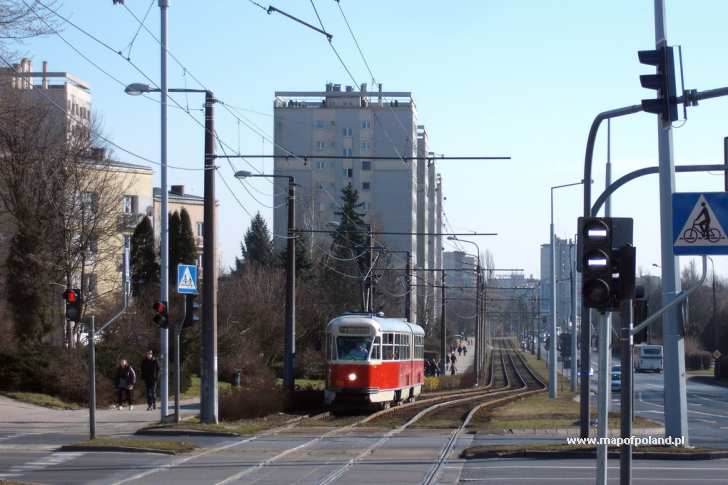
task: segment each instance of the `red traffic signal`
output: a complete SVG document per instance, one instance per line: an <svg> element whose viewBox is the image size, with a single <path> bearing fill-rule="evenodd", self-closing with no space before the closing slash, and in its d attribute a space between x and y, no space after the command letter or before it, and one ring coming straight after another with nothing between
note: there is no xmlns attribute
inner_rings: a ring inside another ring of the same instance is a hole
<svg viewBox="0 0 728 485"><path fill-rule="evenodd" d="M66 289L64 292L63 297L65 301L66 311L66 318L71 321L78 321L81 315L81 306L82 302L81 291L78 289Z"/></svg>
<svg viewBox="0 0 728 485"><path fill-rule="evenodd" d="M156 301L153 306L155 313L153 320L160 328L168 328L168 311L167 302Z"/></svg>

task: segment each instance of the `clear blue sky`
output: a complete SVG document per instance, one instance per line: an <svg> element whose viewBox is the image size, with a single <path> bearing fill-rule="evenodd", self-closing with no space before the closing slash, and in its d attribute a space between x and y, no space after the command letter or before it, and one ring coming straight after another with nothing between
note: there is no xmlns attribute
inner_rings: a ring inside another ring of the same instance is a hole
<svg viewBox="0 0 728 485"><path fill-rule="evenodd" d="M586 137L591 120L599 111L637 103L651 94L640 87L638 75L651 72L637 61L637 51L655 46L652 1L517 0L445 2L404 0L340 1L376 77L387 90L412 91L421 122L427 126L433 151L450 155L511 155L512 161L442 162L446 212L455 229L498 232L499 237L479 238L480 248L492 250L498 267L523 267L527 273L539 274L539 245L548 240L549 186L581 180ZM272 103L274 90L321 90L327 81L348 84L349 79L322 36L277 14L270 15L245 0L176 1L169 8L169 49L189 70L227 104L262 113L242 112L247 118L272 137ZM66 70L91 83L95 113L101 117L106 135L119 144L153 160L159 160L159 111L157 102L125 96L122 88L53 35L28 42L17 50L31 58L39 69L41 60L49 60L51 71ZM699 3L667 0L669 44L683 46L686 88L708 89L728 85L725 23L728 18L728 1L706 0ZM728 99L706 101L689 111L689 121L674 133L676 163L721 163ZM657 176L649 176L626 187L613 198L613 216L635 217L638 265L648 272L659 261ZM636 168L657 164L655 115L640 114L612 123L612 158L615 178ZM138 26L127 10L111 1L82 2L66 0L60 11L116 49L125 51ZM186 113L170 109L170 163L191 167L202 166L203 131ZM231 266L250 218L218 179L220 239L224 263ZM334 0L314 0L334 44L360 84L369 78ZM145 80L128 62L67 25L61 33L81 51L124 83ZM234 152L271 153L271 145L218 106L216 115L217 131ZM581 191L577 186L557 192L557 233L564 238L574 234L581 205ZM143 30L132 47L131 60L156 82L159 78L159 45ZM722 175L678 175L678 191L722 191ZM232 169L221 159L221 172L246 210L271 218L271 210L253 199L232 177ZM159 30L158 0L126 0L127 6L141 18L153 2L147 25L157 35ZM273 5L316 24L316 18L308 0L274 0ZM170 183L184 183L190 191L202 194L202 172L170 171ZM602 130L595 159L595 193L603 184L606 136ZM200 87L170 59L169 87ZM270 206L271 184L257 179L250 190L261 201ZM189 97L190 108L201 108L201 98ZM140 162L117 150L118 159ZM256 162L261 169L271 170L271 163ZM176 97L184 107L188 99Z"/></svg>

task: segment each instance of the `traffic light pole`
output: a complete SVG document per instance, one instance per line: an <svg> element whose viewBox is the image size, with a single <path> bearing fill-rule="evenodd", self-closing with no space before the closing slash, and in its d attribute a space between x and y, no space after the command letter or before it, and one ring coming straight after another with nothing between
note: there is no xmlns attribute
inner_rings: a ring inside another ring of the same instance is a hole
<svg viewBox="0 0 728 485"><path fill-rule="evenodd" d="M681 316L677 307L672 307L663 315L664 375L665 434L669 437L683 438L685 446L689 444L687 414L684 343ZM659 184L660 206L662 289L662 301L665 306L675 299L681 288L678 259L673 253L672 196L675 190L672 132L671 123L658 117ZM655 42L658 49L667 45L665 29L665 0L655 0Z"/></svg>
<svg viewBox="0 0 728 485"><path fill-rule="evenodd" d="M295 185L293 177L288 178L288 229L286 270L286 311L284 345L284 388L291 392L295 390L294 367L295 345L295 290L296 272L295 247L296 243L295 222Z"/></svg>
<svg viewBox="0 0 728 485"><path fill-rule="evenodd" d="M88 333L89 359L89 439L94 440L96 437L96 419L95 415L96 407L96 398L95 345L95 317L93 314L90 318L90 328Z"/></svg>
<svg viewBox="0 0 728 485"><path fill-rule="evenodd" d="M633 403L633 356L632 347L633 343L632 330L634 319L634 313L633 300L626 300L624 304L620 336L621 344L621 390L620 401L621 423L620 435L623 439L631 437L632 433ZM620 451L620 485L630 485L632 476L632 447L626 439Z"/></svg>

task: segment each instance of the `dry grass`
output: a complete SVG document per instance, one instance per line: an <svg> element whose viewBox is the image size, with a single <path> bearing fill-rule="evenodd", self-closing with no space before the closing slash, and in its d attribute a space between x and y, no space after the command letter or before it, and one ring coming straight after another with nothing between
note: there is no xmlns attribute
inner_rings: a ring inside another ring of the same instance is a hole
<svg viewBox="0 0 728 485"><path fill-rule="evenodd" d="M54 409L69 410L81 409L78 404L65 402L58 398L47 394L28 392L4 392L3 395L22 402Z"/></svg>
<svg viewBox="0 0 728 485"><path fill-rule="evenodd" d="M146 449L155 450L173 453L183 453L191 451L199 447L191 443L168 440L159 440L141 439L101 437L96 439L80 442L71 446L89 447L93 448L97 447L101 449L109 447L123 447L143 450Z"/></svg>

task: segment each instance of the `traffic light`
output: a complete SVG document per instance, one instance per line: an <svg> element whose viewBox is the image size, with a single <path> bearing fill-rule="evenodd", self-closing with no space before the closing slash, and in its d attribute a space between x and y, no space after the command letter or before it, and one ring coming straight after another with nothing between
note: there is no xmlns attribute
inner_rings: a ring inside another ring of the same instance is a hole
<svg viewBox="0 0 728 485"><path fill-rule="evenodd" d="M612 288L612 218L588 217L581 217L579 221L579 239L582 245L581 255L582 259L581 269L582 273L582 298L586 307L606 311L611 309L613 299Z"/></svg>
<svg viewBox="0 0 728 485"><path fill-rule="evenodd" d="M613 250L613 260L612 287L614 295L617 301L629 300L635 298L636 271L636 252L633 246L629 245Z"/></svg>
<svg viewBox="0 0 728 485"><path fill-rule="evenodd" d="M195 325L201 319L197 313L199 311L200 305L196 300L197 295L191 294L187 294L185 297L185 317L183 323L183 327L187 327Z"/></svg>
<svg viewBox="0 0 728 485"><path fill-rule="evenodd" d="M81 315L82 298L80 289L66 289L63 295L66 305L66 319L70 321L78 322Z"/></svg>
<svg viewBox="0 0 728 485"><path fill-rule="evenodd" d="M671 122L678 119L677 100L674 61L673 47L663 46L655 50L638 51L639 63L656 66L657 74L640 75L641 86L648 89L657 90L657 99L641 100L643 111L659 114L665 122Z"/></svg>
<svg viewBox="0 0 728 485"><path fill-rule="evenodd" d="M153 307L155 314L153 318L154 322L161 328L168 328L168 309L167 302L158 301L154 303Z"/></svg>

